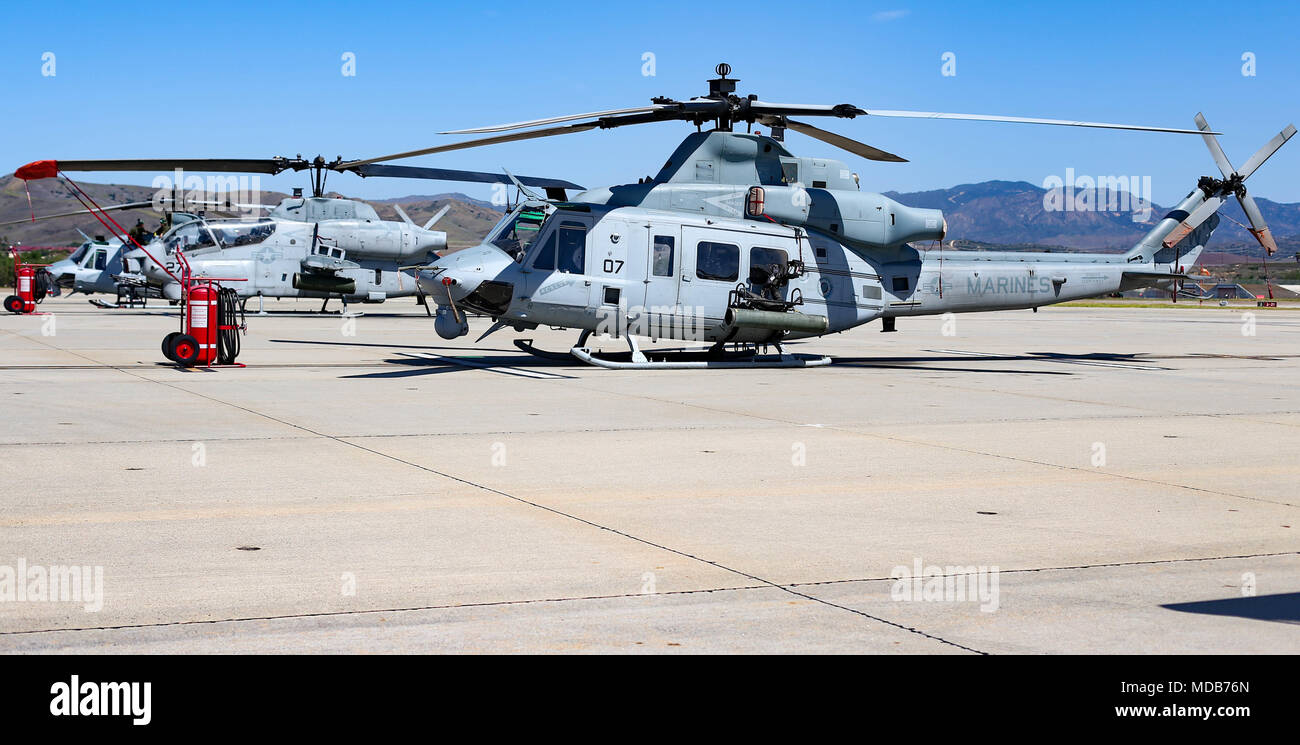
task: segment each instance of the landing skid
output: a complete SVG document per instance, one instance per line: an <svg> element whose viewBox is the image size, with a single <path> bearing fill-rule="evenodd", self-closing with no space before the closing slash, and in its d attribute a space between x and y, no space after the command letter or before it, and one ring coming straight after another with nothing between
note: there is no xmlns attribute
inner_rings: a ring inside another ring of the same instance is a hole
<svg viewBox="0 0 1300 745"><path fill-rule="evenodd" d="M567 352L552 352L534 347L531 339L516 339L514 345L523 351L543 359L565 362L575 360L601 368L626 370L772 368L819 367L831 364L831 358L823 356L781 353L776 355L758 354L756 350L725 352L720 346L704 351L672 350L654 350L648 355L640 349L634 336L628 335L624 337L630 347L628 352L607 354L593 352L586 344L592 332L584 330L575 346Z"/></svg>
<svg viewBox="0 0 1300 745"><path fill-rule="evenodd" d="M116 304L110 303L98 298L88 298L88 302L96 307L103 309L146 309L145 305L141 303L120 303Z"/></svg>

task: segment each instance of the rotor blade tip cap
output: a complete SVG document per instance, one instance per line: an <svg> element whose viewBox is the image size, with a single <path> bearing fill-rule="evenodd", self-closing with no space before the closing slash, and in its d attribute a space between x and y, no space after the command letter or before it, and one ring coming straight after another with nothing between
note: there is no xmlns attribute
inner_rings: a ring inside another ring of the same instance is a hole
<svg viewBox="0 0 1300 745"><path fill-rule="evenodd" d="M40 160L25 165L17 169L14 174L17 178L29 181L56 177L58 172L57 160Z"/></svg>

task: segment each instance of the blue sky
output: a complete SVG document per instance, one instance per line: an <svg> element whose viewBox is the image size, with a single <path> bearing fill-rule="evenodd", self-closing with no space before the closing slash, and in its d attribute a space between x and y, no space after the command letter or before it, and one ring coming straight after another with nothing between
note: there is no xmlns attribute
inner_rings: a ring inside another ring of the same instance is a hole
<svg viewBox="0 0 1300 745"><path fill-rule="evenodd" d="M656 94L682 98L704 93L716 62L730 62L743 92L776 101L1067 118L1191 127L1194 113L1204 111L1238 165L1288 122L1300 122L1300 3L969 3L747 2L738 3L667 2L459 3L21 3L8 6L0 55L0 91L9 106L0 146L0 172L40 158L314 155L364 157L453 141L439 130L643 104ZM1173 203L1214 167L1198 137L997 124L859 118L823 121L826 127L910 158L907 164L869 163L792 132L786 143L797 154L842 158L862 174L864 189L913 191L991 179L1042 181L1071 167L1078 174L1151 176L1155 202ZM625 183L655 172L690 126L669 122L417 158L405 163L565 177L588 186ZM1252 193L1280 201L1300 201L1300 143L1291 143L1251 180ZM457 190L485 198L484 187L335 176L329 186L354 196L375 198ZM86 175L87 181L149 182L148 174ZM263 187L287 190L305 178L264 178ZM956 76L940 75L944 52L956 54ZM341 75L343 53L356 54L356 77ZM41 76L44 52L55 53L56 76ZM1256 75L1242 76L1242 54L1255 55ZM655 54L655 76L642 76L644 53Z"/></svg>

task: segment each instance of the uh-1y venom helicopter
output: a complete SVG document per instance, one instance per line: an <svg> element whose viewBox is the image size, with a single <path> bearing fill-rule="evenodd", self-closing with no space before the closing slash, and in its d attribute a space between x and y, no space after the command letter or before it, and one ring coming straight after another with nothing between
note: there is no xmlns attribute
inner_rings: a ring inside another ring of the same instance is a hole
<svg viewBox="0 0 1300 745"><path fill-rule="evenodd" d="M884 331L894 331L897 317L1035 307L1146 286L1177 290L1219 221L1215 213L1228 196L1236 196L1251 222L1251 231L1270 253L1276 247L1243 182L1297 130L1290 125L1237 170L1231 166L1201 115L1194 130L1030 118L864 109L851 105L777 104L737 95L729 66L719 65L708 95L684 101L658 98L650 105L446 133L508 133L345 164L353 168L400 158L518 140L668 120L715 125L687 136L656 176L639 183L589 190L565 202L531 193L476 247L444 256L420 271L420 283L439 306L435 329L448 340L469 333L465 311L488 315L496 322L483 336L508 326L522 332L542 324L581 330L571 356L604 367L801 366L829 363L827 357L757 355L758 347L837 332L880 319ZM903 162L903 158L794 119L798 116L854 117L861 115L1032 123L1202 135L1224 178L1202 178L1195 189L1127 253L942 252L947 225L941 210L909 208L880 194L860 191L857 177L839 160L793 156L782 142L788 128L874 161ZM674 356L640 351L636 336L713 342L708 352ZM597 355L584 345L594 331L625 338L631 351L616 358ZM769 135L732 131L739 122L768 126ZM518 339L516 345L532 353L551 356ZM932 242L939 250L916 247Z"/></svg>
<svg viewBox="0 0 1300 745"><path fill-rule="evenodd" d="M142 249L128 247L115 282L156 286L169 301L181 298L175 251L183 250L194 277L244 278L230 287L246 301L252 297L302 297L374 303L391 298L423 294L412 269L435 259L447 246L446 233L430 229L447 211L446 207L422 226L416 225L399 206L395 207L403 222L381 220L372 206L358 200L324 197L325 177L331 172L351 172L357 175L487 183L512 183L514 176L461 170L384 165L350 166L339 158L329 163L319 156L309 161L301 158L241 159L136 159L40 161L18 169L16 175L74 171L137 171L166 170L276 174L288 170L311 170L313 196L304 198L299 190L270 209L267 217L215 219L183 210L201 207L227 212L266 208L262 205L186 199L178 194L163 200L179 208L171 213L173 227ZM556 179L520 177L517 181L562 199L567 189L582 189L578 184ZM152 203L134 203L104 209L135 209Z"/></svg>
<svg viewBox="0 0 1300 745"><path fill-rule="evenodd" d="M114 277L122 272L124 267L122 240L98 235L93 238L78 229L83 241L73 249L67 257L53 263L43 269L52 282L52 296L59 296L63 290L91 295L98 293L112 294L118 291L120 284ZM109 210L147 208L150 203L142 202L104 208ZM84 210L34 218L38 220L85 215ZM0 223L0 227L28 222L27 218Z"/></svg>

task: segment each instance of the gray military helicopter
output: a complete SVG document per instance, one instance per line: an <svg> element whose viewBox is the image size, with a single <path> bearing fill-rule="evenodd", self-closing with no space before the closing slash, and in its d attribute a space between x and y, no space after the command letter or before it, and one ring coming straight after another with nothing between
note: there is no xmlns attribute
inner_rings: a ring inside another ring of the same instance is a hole
<svg viewBox="0 0 1300 745"><path fill-rule="evenodd" d="M566 202L518 187L528 196L476 247L444 256L421 270L419 282L439 306L434 329L445 339L468 334L467 311L492 317L494 323L483 336L509 326L523 332L542 324L581 331L568 355L549 353L516 339L524 351L614 368L828 365L828 358L783 353L782 342L842 331L879 319L884 331L895 331L897 317L1030 308L1153 285L1176 292L1219 222L1215 213L1229 195L1239 199L1261 244L1273 251L1272 238L1243 182L1296 131L1290 125L1237 170L1228 162L1203 117L1197 116L1197 130L1032 118L863 109L853 105L777 104L737 95L729 66L719 65L708 95L683 101L656 97L652 105L536 120L448 133L511 132L342 165L355 168L394 159L484 145L667 120L697 124L656 175L639 183L589 190ZM1203 135L1224 178L1206 178L1134 247L1124 254L943 251L947 224L940 210L907 207L878 193L860 191L858 177L840 160L794 156L782 141L791 129L873 161L902 162L904 158L792 118L796 116L933 118L1089 127ZM637 336L711 343L704 353L642 352ZM610 357L594 353L586 344L593 332L626 339L630 352ZM739 122L768 126L769 134L732 131ZM780 355L758 354L767 345L774 345Z"/></svg>
<svg viewBox="0 0 1300 745"><path fill-rule="evenodd" d="M304 197L300 189L273 207L216 200L188 200L179 193L162 201L185 210L204 208L223 213L268 209L266 218L210 218L203 212L172 212L173 228L143 248L128 249L114 280L120 284L153 286L172 302L181 298L176 251L183 250L195 277L245 278L230 285L245 302L252 297L294 297L323 299L322 311L332 297L347 302L379 303L391 298L424 294L412 268L434 260L447 245L445 233L431 228L447 211L443 209L423 225L417 225L397 206L402 222L381 220L372 206L357 200L327 197L324 193L327 175L344 171L365 177L388 177L487 183L512 183L514 176L461 170L383 165L349 167L339 157L330 163L318 155L314 160L294 159L128 159L56 161L58 171L175 171L277 173L310 170L313 196ZM583 188L565 180L521 176L518 181L562 198L567 190ZM152 204L142 203L109 207L126 210Z"/></svg>
<svg viewBox="0 0 1300 745"><path fill-rule="evenodd" d="M122 240L98 235L93 238L78 229L83 241L65 258L51 264L43 270L50 275L53 285L52 294L57 297L64 290L88 295L101 294L118 294L120 299L123 295L123 285L114 277L123 271L124 264ZM105 210L137 209L150 207L149 202L109 206ZM39 220L85 215L85 211L72 212L35 217ZM1 223L0 227L29 222L29 218Z"/></svg>

